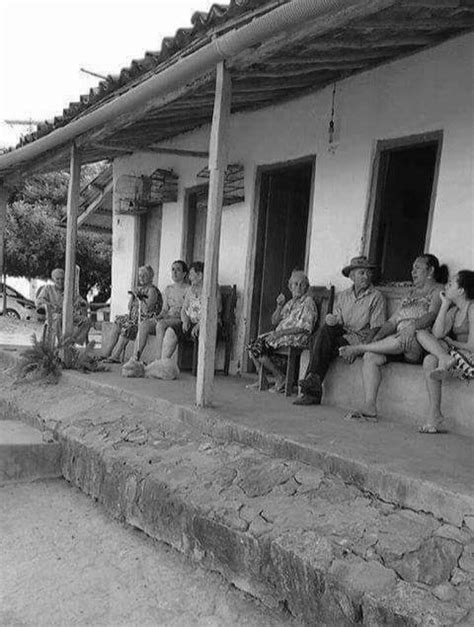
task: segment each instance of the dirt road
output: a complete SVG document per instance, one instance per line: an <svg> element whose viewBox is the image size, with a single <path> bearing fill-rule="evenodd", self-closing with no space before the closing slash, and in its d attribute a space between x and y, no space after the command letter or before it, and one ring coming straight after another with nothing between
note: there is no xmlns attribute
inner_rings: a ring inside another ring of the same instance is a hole
<svg viewBox="0 0 474 627"><path fill-rule="evenodd" d="M283 615L271 611L226 583L219 575L205 571L165 545L153 541L141 532L109 519L91 499L61 479L0 487L0 625L5 627L22 626L119 626L142 627L162 625L171 626L251 626L260 627L297 624L286 620Z"/></svg>

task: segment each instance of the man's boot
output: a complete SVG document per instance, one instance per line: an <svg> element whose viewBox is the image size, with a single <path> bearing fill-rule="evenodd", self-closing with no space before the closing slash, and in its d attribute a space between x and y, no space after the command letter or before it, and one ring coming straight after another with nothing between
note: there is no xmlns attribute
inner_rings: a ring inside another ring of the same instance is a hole
<svg viewBox="0 0 474 627"><path fill-rule="evenodd" d="M301 395L292 404L302 406L309 405L317 405L321 404L322 394L322 384L319 375L314 373L307 376L302 380L299 381Z"/></svg>

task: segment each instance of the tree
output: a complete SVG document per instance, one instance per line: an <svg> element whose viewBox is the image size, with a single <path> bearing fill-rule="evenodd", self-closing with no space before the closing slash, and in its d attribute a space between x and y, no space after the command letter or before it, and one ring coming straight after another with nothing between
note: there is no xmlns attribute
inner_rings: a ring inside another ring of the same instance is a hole
<svg viewBox="0 0 474 627"><path fill-rule="evenodd" d="M5 236L5 272L12 276L25 276L29 278L49 278L54 267L64 267L66 234L64 228L60 226L60 220L65 214L69 174L60 172L43 175L36 175L26 180L13 192L8 209ZM110 240L102 235L78 231L76 260L81 269L79 290L84 297L92 286L97 285L104 296L110 294L111 274L111 256L112 248ZM85 184L97 175L98 167L84 166L82 177Z"/></svg>

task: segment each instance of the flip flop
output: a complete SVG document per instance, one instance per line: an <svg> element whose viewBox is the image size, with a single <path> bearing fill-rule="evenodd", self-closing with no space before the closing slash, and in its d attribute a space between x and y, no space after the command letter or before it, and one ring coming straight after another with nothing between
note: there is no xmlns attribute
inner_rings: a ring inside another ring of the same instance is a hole
<svg viewBox="0 0 474 627"><path fill-rule="evenodd" d="M442 381L449 377L450 374L448 370L444 368L440 367L439 367L431 371L430 375L429 375L431 379L438 381Z"/></svg>
<svg viewBox="0 0 474 627"><path fill-rule="evenodd" d="M282 383L278 384L275 383L268 391L271 393L283 393L285 390L285 382L283 381Z"/></svg>
<svg viewBox="0 0 474 627"><path fill-rule="evenodd" d="M258 391L260 390L260 386L259 382L254 382L256 383L248 384L245 387L245 389L256 391Z"/></svg>
<svg viewBox="0 0 474 627"><path fill-rule="evenodd" d="M350 410L344 417L345 420L355 420L369 422L378 422L378 418L377 415L372 415L366 414L359 410Z"/></svg>
<svg viewBox="0 0 474 627"><path fill-rule="evenodd" d="M421 426L418 430L420 434L442 434L447 433L447 430L433 425L426 424Z"/></svg>

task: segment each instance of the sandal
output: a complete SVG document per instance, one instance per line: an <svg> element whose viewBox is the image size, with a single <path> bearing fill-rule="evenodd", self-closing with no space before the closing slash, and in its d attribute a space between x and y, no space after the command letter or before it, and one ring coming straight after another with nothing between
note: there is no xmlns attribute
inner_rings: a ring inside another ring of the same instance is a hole
<svg viewBox="0 0 474 627"><path fill-rule="evenodd" d="M283 393L285 390L285 381L284 381L280 383L275 383L273 387L271 387L268 391L271 393Z"/></svg>
<svg viewBox="0 0 474 627"><path fill-rule="evenodd" d="M442 381L449 377L450 375L449 370L446 370L448 369L441 367L439 367L431 371L430 375L429 375L431 379L438 381Z"/></svg>
<svg viewBox="0 0 474 627"><path fill-rule="evenodd" d="M344 417L345 420L355 420L369 422L378 422L378 416L376 415L366 414L359 410L350 410Z"/></svg>
<svg viewBox="0 0 474 627"><path fill-rule="evenodd" d="M111 357L107 357L100 360L104 363L113 364L120 364L121 362L121 361L115 358Z"/></svg>
<svg viewBox="0 0 474 627"><path fill-rule="evenodd" d="M447 433L447 430L430 424L425 424L418 428L419 433L424 434L442 434Z"/></svg>
<svg viewBox="0 0 474 627"><path fill-rule="evenodd" d="M256 391L260 391L260 383L258 382L254 382L256 383L248 384L245 387L245 389Z"/></svg>

